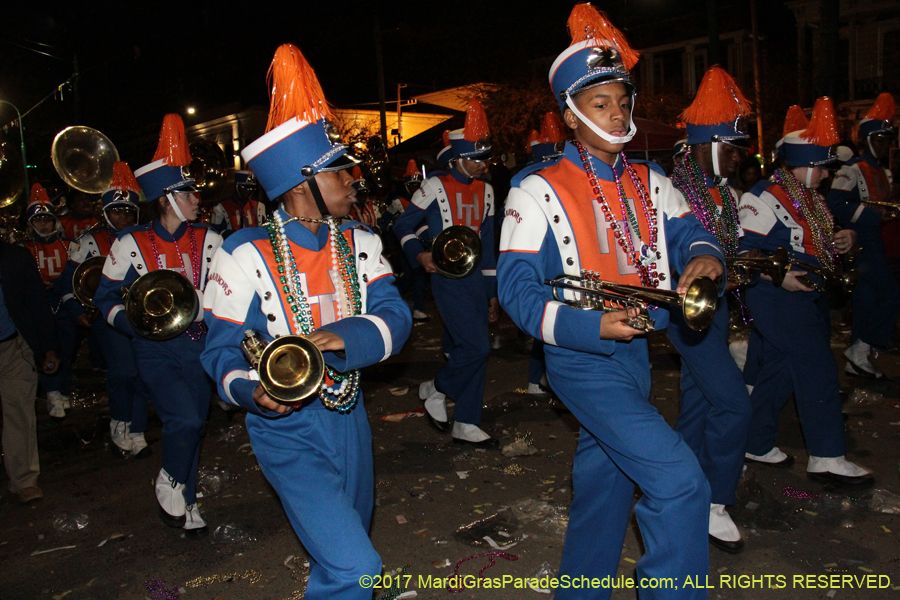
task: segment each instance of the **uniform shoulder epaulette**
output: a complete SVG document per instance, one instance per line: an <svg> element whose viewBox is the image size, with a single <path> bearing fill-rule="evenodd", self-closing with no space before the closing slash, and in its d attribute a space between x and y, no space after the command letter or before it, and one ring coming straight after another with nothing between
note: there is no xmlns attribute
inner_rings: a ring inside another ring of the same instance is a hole
<svg viewBox="0 0 900 600"><path fill-rule="evenodd" d="M222 244L223 249L230 252L235 248L245 243L260 240L269 240L267 228L260 226L258 227L246 227L234 232L226 238Z"/></svg>
<svg viewBox="0 0 900 600"><path fill-rule="evenodd" d="M356 229L365 231L369 233L375 233L368 226L358 221L352 220L341 222L338 229L343 232L349 229Z"/></svg>
<svg viewBox="0 0 900 600"><path fill-rule="evenodd" d="M524 167L517 173L513 177L510 182L511 187L519 187L521 183L527 176L557 164L562 160L562 156L559 156L552 159L531 164Z"/></svg>
<svg viewBox="0 0 900 600"><path fill-rule="evenodd" d="M760 195L771 187L777 185L773 180L767 179L761 179L752 188L749 193L755 196L759 197Z"/></svg>

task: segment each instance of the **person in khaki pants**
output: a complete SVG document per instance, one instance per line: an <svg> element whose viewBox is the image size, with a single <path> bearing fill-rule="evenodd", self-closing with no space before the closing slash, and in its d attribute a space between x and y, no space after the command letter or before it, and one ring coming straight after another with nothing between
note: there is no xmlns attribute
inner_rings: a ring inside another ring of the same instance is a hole
<svg viewBox="0 0 900 600"><path fill-rule="evenodd" d="M38 377L35 364L39 362L44 373L52 375L59 367L58 345L52 311L44 293L44 286L31 256L27 250L0 241L0 403L3 417L2 444L5 468L10 480L9 487L23 503L43 498L43 493L36 483L40 472L37 441L35 405Z"/></svg>

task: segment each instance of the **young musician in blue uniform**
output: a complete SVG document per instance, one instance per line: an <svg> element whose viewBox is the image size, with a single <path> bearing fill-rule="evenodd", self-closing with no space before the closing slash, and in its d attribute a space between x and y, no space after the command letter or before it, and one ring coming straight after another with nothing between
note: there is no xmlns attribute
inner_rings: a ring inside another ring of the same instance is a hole
<svg viewBox="0 0 900 600"><path fill-rule="evenodd" d="M107 364L106 384L111 418L110 427L111 441L124 452L142 458L149 456L151 451L144 437L148 419L148 392L137 371L130 337L118 330L103 319L98 319L96 310L89 310L73 295L73 275L80 264L90 258L107 256L119 233L137 223L139 212L138 206L140 188L127 164L123 162L115 162L113 181L101 197L104 221L89 230L69 246L68 263L60 279L63 307L82 327L90 328L90 336L95 336Z"/></svg>
<svg viewBox="0 0 900 600"><path fill-rule="evenodd" d="M447 363L433 380L422 383L419 389L429 423L441 433L451 429L446 408L446 396L456 402L451 435L455 442L489 449L499 443L480 428L488 356L490 352L489 323L499 319L499 306L496 291L496 266L494 243L494 199L492 186L481 178L486 172L491 150L487 120L479 100L473 99L468 106L465 128L450 132L449 139L454 162L449 172L429 177L415 193L408 208L395 222L394 229L413 268L420 265L431 275L431 287L445 326L444 349L449 356ZM478 269L465 277L454 279L438 273L431 254L415 234L422 222L427 223L432 239L450 226L468 226L480 235L483 259Z"/></svg>
<svg viewBox="0 0 900 600"><path fill-rule="evenodd" d="M41 184L35 183L32 187L30 201L26 209L26 221L34 233L33 238L22 242L22 246L32 254L45 287L45 294L53 312L60 349L60 363L54 373L40 372L40 379L46 395L48 412L51 417L59 419L66 417L65 410L70 407L70 395L72 387L72 376L71 367L80 337L76 323L65 310L60 310L61 302L60 279L67 262L69 241L63 238L61 226L46 191Z"/></svg>
<svg viewBox="0 0 900 600"><path fill-rule="evenodd" d="M232 195L224 199L214 207L210 222L217 231L226 238L232 233L246 227L258 227L265 221L266 213L264 204L255 197L258 185L255 175L250 170L238 170L234 172L235 190Z"/></svg>
<svg viewBox="0 0 900 600"><path fill-rule="evenodd" d="M628 70L638 59L621 34L591 5L577 5L568 20L573 44L555 59L550 72L551 87L575 139L566 144L562 159L525 178L507 197L497 278L502 305L518 326L544 343L549 384L582 425L573 467L573 501L559 575L577 579L613 576L617 571L637 485L644 493L634 508L646 552L636 565L638 577L705 577L708 571L709 485L692 450L649 402L650 376L647 337L626 323L636 311L604 312L580 309L554 299L552 288L544 282L564 273L576 277L585 269L598 273L604 279L625 284L683 291L700 275L716 279L724 274L723 256L714 237L701 227L671 183L654 164L628 161L621 150L636 132L631 116L635 88ZM681 586L677 589L641 589L640 598L706 598L706 591ZM555 598L610 598L611 589L583 587L557 590ZM658 330L669 322L666 309L650 308ZM668 265L683 274L676 284ZM566 300L578 300L571 292L565 292Z"/></svg>
<svg viewBox="0 0 900 600"><path fill-rule="evenodd" d="M181 273L192 284L200 300L207 283L207 272L212 256L221 244L221 237L207 226L192 223L198 216L199 200L187 170L190 159L183 123L178 115L170 114L165 117L159 143L153 162L135 171L135 176L150 204L147 209L158 214L151 222L126 229L120 233L107 256L100 285L94 301L102 316L108 323L132 338L132 348L139 373L150 393L157 414L162 421L162 466L155 485L159 516L167 526L182 528L189 537L203 537L209 532L197 506L196 488L200 444L210 403L211 385L199 362L205 344L206 332L202 309L198 310L193 322L184 333L165 341L149 339L136 334L125 314L121 288L132 284L142 275L156 270L169 269Z"/></svg>
<svg viewBox="0 0 900 600"><path fill-rule="evenodd" d="M667 334L682 358L680 408L676 428L696 455L710 484L711 498L709 521L709 539L712 544L729 553L742 552L744 545L741 534L724 507L735 503L735 492L743 467L747 431L751 414L749 397L741 371L728 351L729 305L724 300L719 305L710 329L700 332L692 330L678 311L673 311ZM749 112L749 104L730 75L716 65L705 74L694 101L680 117L686 126L688 150L673 172L672 182L685 198L693 213L708 232L715 235L726 256L736 256L742 229L737 216L738 194L727 182L735 173L749 136L737 129L738 120ZM729 285L728 291L737 286Z"/></svg>
<svg viewBox="0 0 900 600"><path fill-rule="evenodd" d="M311 558L306 599L371 600L372 590L360 585L360 577L380 575L382 563L368 536L375 497L371 433L359 384L359 369L398 354L411 329L411 314L393 284L391 270L382 259L380 238L357 223L336 224L349 213L356 198L348 168L355 164L344 144L334 139L328 108L314 74L296 46L284 45L277 49L270 72L273 90L268 132L241 152L270 198L281 203L264 228L244 229L228 238L213 260L205 304L210 333L202 364L218 384L220 397L248 410L246 425L262 471L278 493L290 521ZM269 341L278 336L303 335L322 351L328 370L323 386L307 400L290 408L273 400L259 383L259 375L242 353L241 343L249 329ZM298 85L301 74L308 87Z"/></svg>
<svg viewBox="0 0 900 600"><path fill-rule="evenodd" d="M853 313L850 347L844 353L847 360L845 371L848 375L875 378L883 377L869 359L874 351L890 349L893 345L892 339L900 310L900 289L888 266L883 235L890 230L895 236L899 225L895 219L889 219L880 207L864 204L859 201L897 202L892 193L893 174L886 165L891 144L897 137L891 124L895 111L895 103L890 93L882 93L859 124L858 131L860 154L846 162L835 176L828 198L829 207L842 224L858 233L860 250L855 265L860 275L852 296Z"/></svg>
<svg viewBox="0 0 900 600"><path fill-rule="evenodd" d="M746 298L755 326L749 342L748 356L757 357L744 367L745 381L754 386L751 395L753 413L745 457L750 461L773 466L790 466L794 460L775 445L778 433L778 415L793 393L796 400L803 435L809 457L807 469L809 478L821 482L852 486L872 484L873 478L866 470L847 460L837 369L830 345L831 336L828 298L810 284L823 281L818 275L801 270L790 270L778 288L764 275L747 288ZM771 180L758 182L752 191L741 196L739 216L744 233L740 246L741 252L758 251L770 254L783 247L789 250L793 259L818 268L835 269L839 254L844 254L854 245L856 235L849 229L834 233L833 220L817 190L827 172L825 168L837 161L830 148L839 141L832 104L830 98L820 98L815 105L809 128L786 135L779 151L784 165L775 171Z"/></svg>

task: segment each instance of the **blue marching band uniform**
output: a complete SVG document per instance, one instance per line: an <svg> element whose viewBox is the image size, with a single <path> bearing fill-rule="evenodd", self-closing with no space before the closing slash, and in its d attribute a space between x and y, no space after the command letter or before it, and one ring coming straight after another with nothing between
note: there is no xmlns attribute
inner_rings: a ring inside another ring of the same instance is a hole
<svg viewBox="0 0 900 600"><path fill-rule="evenodd" d="M146 387L138 374L130 337L103 319L94 318L90 326L90 335L96 338L107 365L106 384L111 421L110 432L112 442L123 451L139 457L146 457L151 453L144 436L148 424L149 395ZM134 211L132 226L138 217L139 188L127 164L123 162L116 162L113 182L101 196L105 221L89 230L69 246L68 263L60 279L63 304L61 310L66 310L76 322L81 315L90 314L73 293L73 277L77 268L87 259L107 256L120 231L110 221L109 210L130 209Z"/></svg>
<svg viewBox="0 0 900 600"><path fill-rule="evenodd" d="M167 138L166 132L175 127L183 132L175 140L184 139L183 126L178 115L166 115L157 156L163 155L134 173L147 198L157 203L168 219L181 221L171 234L158 217L151 222L124 229L113 244L105 263L95 303L105 321L132 338L132 348L139 374L150 393L157 414L162 421L163 452L161 469L156 481L156 494L161 518L169 526L183 528L186 534L198 537L205 535L209 529L200 514L196 494L199 454L212 388L199 363L206 336L202 310L198 310L195 321L184 333L165 341L147 339L136 334L126 316L121 289L135 282L140 276L159 269L179 270L193 284L201 304L211 258L222 243L222 238L206 225L191 224L190 217L196 218L199 200L193 193L194 182L181 167L190 163L190 157L180 159L173 147L177 142ZM193 215L185 215L187 202L193 202Z"/></svg>
<svg viewBox="0 0 900 600"><path fill-rule="evenodd" d="M447 395L456 402L452 432L453 441L484 447L496 446L498 442L480 429L481 417L488 356L490 352L489 323L489 301L496 296L496 261L494 247L494 204L493 189L489 183L473 177L467 169L475 168L484 170L484 161L490 158L491 150L487 137L486 121L479 101L473 100L469 104L465 128L450 132L449 139L454 162L449 173L430 176L414 194L408 207L395 223L394 230L411 265L418 267L420 254L428 252L415 233L423 222L427 224L430 237L434 238L445 229L454 226L467 226L480 235L482 254L481 265L469 275L456 279L433 272L431 287L445 327L445 352L449 355L447 363L432 381L424 382L419 391L430 424L442 433L450 429L445 403Z"/></svg>
<svg viewBox="0 0 900 600"><path fill-rule="evenodd" d="M653 163L637 163L626 168L624 155L616 154L612 167L569 142L559 162L525 178L507 199L498 262L499 293L502 305L521 329L544 342L548 382L582 425L573 468L574 497L559 576L602 578L616 574L637 484L644 494L634 507L646 551L637 564L638 577L694 577L708 573L709 486L691 449L649 402L650 376L647 339L639 336L626 343L600 338L601 325L609 313L582 310L557 300L545 281L563 274L578 276L583 269L599 271L602 279L629 283L640 282L637 268L616 240L626 221L617 219L628 202L631 214L639 210L638 197L650 199L644 210L647 220L658 215L656 231L641 226L638 241L659 253L648 267L657 273L654 281L662 290L672 286L671 271L683 271L691 259L707 254L722 262L723 256L714 236L704 231L671 183ZM577 109L572 95L592 86L616 84L633 95L633 84L619 56L624 42L617 31L575 43L555 60L550 73L551 86L570 127L588 128L618 149L635 133L629 106L623 111L629 134L617 136L590 126ZM682 588L678 590L642 590L642 598L702 598L706 591ZM556 598L608 598L612 590L560 589ZM669 323L666 309L650 308L658 330ZM610 202L613 222L600 213L598 192Z"/></svg>
<svg viewBox="0 0 900 600"><path fill-rule="evenodd" d="M749 343L747 363L744 372L746 382L753 387L750 397L753 411L747 445L747 458L755 462L777 466L790 466L794 460L775 445L778 432L778 414L794 392L809 460L807 470L811 479L844 485L868 485L874 480L868 472L845 458L845 444L837 368L831 349L829 301L824 293L806 287L795 289L787 287L796 275L790 272L780 287L762 278L747 288L746 299L755 324ZM820 133L834 126L830 99L823 98L817 101L811 122L818 122L819 132L809 129L786 134L780 149L784 167L777 170L772 180L759 182L740 199L739 216L744 233L740 246L741 253L757 250L770 254L783 247L790 250L793 259L816 267L834 268L829 262L836 260L831 217L816 190L827 166L837 162L829 148L838 141L835 128L833 136ZM809 279L820 281L819 276L809 272Z"/></svg>
<svg viewBox="0 0 900 600"><path fill-rule="evenodd" d="M347 168L354 165L344 144L329 141L327 115L312 109L300 114L278 112L278 95L273 90L272 129L242 152L270 198L283 200L267 229L245 229L231 235L213 261L205 302L210 330L202 362L219 387L221 397L248 410L246 424L260 468L278 493L290 521L311 557L306 597L312 600L343 598L371 599L371 590L359 584L361 576L379 576L383 563L368 537L374 502L374 481L371 433L356 370L383 360L399 352L411 329L410 310L397 292L391 270L381 256L380 238L354 221L338 227L328 209L325 183L338 180L343 200L355 198ZM324 351L325 363L351 381L348 388L337 388L337 374L327 376L328 386L301 407L282 413L265 409L254 399L260 378L242 353L241 341L250 329L269 340L280 335L331 332L344 341L343 351ZM279 48L273 61L273 71L288 70L283 81L276 74L274 88L289 89L296 76L288 66L299 62L311 71L297 48L287 44ZM315 197L320 216L312 219L287 212L296 209L301 187ZM319 227L315 234L305 223ZM326 106L323 98L312 106Z"/></svg>
<svg viewBox="0 0 900 600"><path fill-rule="evenodd" d="M730 320L728 302L721 301L709 329L701 332L692 330L678 311L673 312L667 334L682 358L680 408L675 428L695 453L710 484L711 496L709 539L717 548L733 553L742 552L744 544L740 534L724 507L734 503L736 488L742 472L747 431L751 414L749 397L741 371L727 350ZM735 173L739 158L738 148L746 145L748 136L736 128L737 120L747 112L747 103L731 76L718 67L711 67L702 81L695 100L682 115L687 134L685 156L674 170L673 181L707 231L714 234L727 255L735 256L742 230L737 216L738 194L726 181ZM721 112L710 114L711 103L730 108L729 119L724 119Z"/></svg>

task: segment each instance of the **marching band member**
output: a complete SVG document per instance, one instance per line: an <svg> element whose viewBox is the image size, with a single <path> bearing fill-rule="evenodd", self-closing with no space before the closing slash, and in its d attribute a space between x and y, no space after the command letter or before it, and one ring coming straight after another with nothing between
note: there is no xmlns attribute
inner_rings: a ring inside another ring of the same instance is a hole
<svg viewBox="0 0 900 600"><path fill-rule="evenodd" d="M230 196L224 199L214 207L210 222L220 234L226 237L232 233L246 227L254 227L261 226L266 218L266 206L255 197L259 186L255 176L251 170L238 170L234 172L235 186L235 192Z"/></svg>
<svg viewBox="0 0 900 600"><path fill-rule="evenodd" d="M446 408L446 396L453 398L456 403L451 436L454 442L484 448L496 447L499 443L480 428L483 398L490 343L488 324L499 319L499 304L497 299L493 220L495 199L491 185L480 178L486 173L491 150L487 120L480 102L474 98L469 104L464 128L448 133L454 163L449 173L430 176L415 193L408 208L395 223L395 231L412 266L421 265L431 276L432 291L445 326L444 349L449 355L448 361L433 380L421 383L419 391L429 423L442 434L451 429ZM481 267L464 278L454 279L438 274L431 254L415 234L422 222L427 223L432 238L448 227L460 225L469 227L481 237L482 257Z"/></svg>
<svg viewBox="0 0 900 600"><path fill-rule="evenodd" d="M874 367L869 357L872 351L890 349L893 345L892 338L900 309L900 287L888 267L882 234L889 230L896 233L894 221L887 218L883 210L859 202L867 200L892 203L892 173L885 165L891 145L896 136L891 124L895 110L895 101L889 93L882 93L859 125L859 137L860 155L847 161L835 176L828 198L829 207L844 226L858 232L860 251L855 265L859 272L859 278L852 296L853 314L852 321L851 344L844 354L847 360L845 371L848 375L879 379L884 375Z"/></svg>
<svg viewBox="0 0 900 600"><path fill-rule="evenodd" d="M41 184L35 183L32 187L30 201L26 209L26 219L34 233L33 239L21 243L33 256L45 287L47 299L53 311L60 348L60 365L53 373L40 372L40 379L47 396L47 405L50 416L59 419L66 417L65 410L69 408L72 383L71 366L79 339L77 325L67 312L59 310L61 302L61 294L57 286L66 264L69 242L62 238L59 220L53 210L48 194Z"/></svg>
<svg viewBox="0 0 900 600"><path fill-rule="evenodd" d="M165 116L157 150L151 163L135 171L135 176L149 203L147 210L154 216L151 222L129 228L120 233L109 252L94 302L107 322L132 338L132 347L138 371L152 398L156 412L162 421L163 457L155 488L160 517L167 526L183 528L186 535L195 538L205 536L209 531L196 503L196 490L199 450L210 402L211 386L200 364L200 355L205 345L206 329L201 309L188 330L168 341L152 340L136 335L125 314L121 288L133 284L140 276L156 270L169 269L183 273L201 298L207 282L207 272L212 256L221 244L221 237L207 226L193 224L199 210L199 200L187 171L190 159L183 123L177 114Z"/></svg>
<svg viewBox="0 0 900 600"><path fill-rule="evenodd" d="M764 276L746 290L746 300L754 319L755 328L750 338L748 354L759 358L746 364L745 380L754 386L750 396L753 412L746 453L747 460L772 466L790 467L794 460L775 446L778 431L778 414L793 393L809 457L807 475L815 481L853 486L872 484L873 476L845 458L845 443L837 369L830 345L829 303L824 293L813 290L803 276L819 281L818 275L799 270L787 272L781 287L777 287ZM837 162L830 147L838 141L833 108L830 98L819 98L815 105L809 128L786 135L779 150L784 166L776 170L771 180L760 182L740 199L739 216L744 233L740 246L741 253L756 250L771 253L782 247L791 249L794 261L834 270L839 255L848 252L856 240L853 232L846 230L835 233L832 218L817 190L827 172L824 168Z"/></svg>
<svg viewBox="0 0 900 600"><path fill-rule="evenodd" d="M379 232L379 214L370 195L370 186L359 166L354 166L351 170L352 184L356 192L356 201L352 207L349 215L350 219L361 223L377 233Z"/></svg>
<svg viewBox="0 0 900 600"><path fill-rule="evenodd" d="M61 278L63 307L79 325L91 328L91 334L97 337L107 365L106 385L111 419L110 432L112 442L121 450L140 458L149 456L151 451L144 437L148 419L148 391L138 374L130 338L102 319L97 319L96 311L88 310L75 298L72 287L75 270L87 259L98 256L106 257L119 233L137 223L139 211L138 205L140 188L127 164L123 162L115 162L113 180L101 196L105 223L94 227L69 246L68 264Z"/></svg>
<svg viewBox="0 0 900 600"><path fill-rule="evenodd" d="M725 509L726 505L734 504L736 487L742 471L747 432L751 414L749 396L740 370L728 351L729 317L728 303L723 301L719 305L710 328L702 332L692 330L678 311L672 312L667 334L682 358L680 408L676 429L695 453L710 484L711 500L709 519L709 539L714 546L730 553L739 553L745 548L740 532ZM749 104L729 74L717 66L712 66L705 75L693 102L680 116L686 127L688 149L672 174L672 184L679 190L706 231L713 234L727 257L736 256L742 231L737 215L738 193L727 181L736 171L749 136L737 129L737 121L749 112Z"/></svg>
<svg viewBox="0 0 900 600"><path fill-rule="evenodd" d="M634 509L647 553L636 564L638 577L696 577L708 574L709 485L691 449L649 402L650 378L647 338L625 323L635 310L612 312L584 310L556 301L546 281L564 273L576 276L587 269L615 282L663 289L676 288L669 266L682 273L676 287L682 294L697 276L721 277L724 259L714 237L703 230L677 191L653 163L627 161L621 150L636 132L631 116L635 89L628 70L639 58L605 16L588 4L576 5L568 21L573 44L553 61L549 78L565 122L575 139L567 143L561 159L524 179L507 199L498 270L499 289L503 307L521 329L544 342L549 384L582 425L573 468L574 496L559 575L599 579L616 573L637 485L644 492ZM641 590L641 598L706 598L706 591L681 587L677 590ZM610 590L560 589L556 598L609 598ZM669 319L665 309L648 309L660 329Z"/></svg>
<svg viewBox="0 0 900 600"><path fill-rule="evenodd" d="M336 221L348 214L356 196L348 168L357 162L347 154L347 147L333 138L330 114L314 73L296 47L285 44L277 49L270 71L272 98L267 133L244 149L241 154L252 167L268 196L281 202L265 228L243 229L229 238L213 260L205 304L210 330L203 365L218 384L220 396L248 410L246 425L262 471L278 493L288 517L311 558L306 599L371 599L372 591L359 584L361 576L377 577L383 565L368 536L374 501L374 481L371 433L363 402L358 370L399 352L411 329L410 312L394 287L390 269L382 259L379 237L351 222L339 226ZM328 374L317 394L290 409L270 398L240 350L246 330L254 330L267 340L284 335L303 335L323 352Z"/></svg>
<svg viewBox="0 0 900 600"><path fill-rule="evenodd" d="M71 195L67 201L68 212L60 216L59 220L66 238L71 241L76 240L89 230L97 225L100 221L94 211L94 200L96 196L77 190L73 190Z"/></svg>

